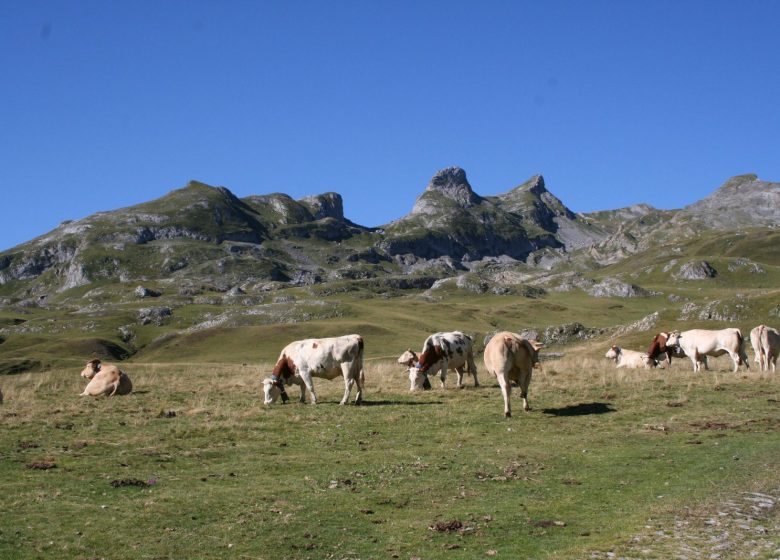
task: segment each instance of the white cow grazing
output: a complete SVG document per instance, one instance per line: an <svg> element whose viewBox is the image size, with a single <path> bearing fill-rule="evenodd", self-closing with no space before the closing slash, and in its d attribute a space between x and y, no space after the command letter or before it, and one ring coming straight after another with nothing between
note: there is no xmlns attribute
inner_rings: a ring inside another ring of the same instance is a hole
<svg viewBox="0 0 780 560"><path fill-rule="evenodd" d="M363 366L363 355L364 343L362 337L356 334L352 334L334 338L310 339L295 341L284 347L274 368L271 379L280 392L284 383L295 383L301 386L300 402L305 402L305 390L309 389L313 405L318 402L314 391L312 378L317 377L330 380L340 376L344 379L345 389L343 398L339 404L345 404L348 400L353 384L357 385L355 404L362 403L364 377ZM266 392L266 402L270 398ZM300 382L294 378L300 378Z"/></svg>
<svg viewBox="0 0 780 560"><path fill-rule="evenodd" d="M634 369L641 368L649 369L655 362L649 358L648 354L632 350L628 350L617 346L612 346L605 355L606 358L614 360L616 364L616 368L622 368L622 367Z"/></svg>
<svg viewBox="0 0 780 560"><path fill-rule="evenodd" d="M776 329L764 325L760 325L751 330L750 336L751 344L755 353L755 361L758 362L761 371L768 371L771 365L772 372L776 372L776 364L778 356L780 352L780 332Z"/></svg>
<svg viewBox="0 0 780 560"><path fill-rule="evenodd" d="M512 382L516 382L520 388L524 411L529 411L527 396L533 368L539 364L538 350L544 346L535 340L527 340L514 333L508 332L499 332L492 337L486 346L483 358L488 372L496 376L502 391L504 402L504 413L507 418L511 417L510 399L511 387Z"/></svg>
<svg viewBox="0 0 780 560"><path fill-rule="evenodd" d="M694 371L700 371L702 363L708 370L706 356L719 356L728 353L734 363L734 372L738 371L739 365L743 364L749 369L748 357L745 352L745 342L740 330L736 328L728 328L720 330L712 330L696 329L682 332L676 331L671 333L666 343L667 347L679 346L691 360L693 364Z"/></svg>
<svg viewBox="0 0 780 560"><path fill-rule="evenodd" d="M286 393L280 385L280 381L285 385L298 385L301 390L300 402L305 402L305 385L300 377L297 375L282 379L274 379L270 376L262 380L264 399L264 404L269 405L275 403L281 396L284 403L288 400Z"/></svg>
<svg viewBox="0 0 780 560"><path fill-rule="evenodd" d="M411 384L410 391L424 385L424 380L429 372L439 372L442 388L444 388L447 370L455 370L457 377L457 387L462 389L464 368L471 374L474 380L474 386L478 388L477 370L473 355L473 341L469 336L459 331L435 333L426 338L418 360L409 369L409 376ZM405 352L398 361L407 356ZM415 355L409 349L408 353Z"/></svg>
<svg viewBox="0 0 780 560"><path fill-rule="evenodd" d="M88 384L79 396L97 396L104 395L108 396L121 395L126 395L130 393L132 389L132 383L129 377L116 366L112 364L102 364L98 358L88 361L80 375L90 380Z"/></svg>

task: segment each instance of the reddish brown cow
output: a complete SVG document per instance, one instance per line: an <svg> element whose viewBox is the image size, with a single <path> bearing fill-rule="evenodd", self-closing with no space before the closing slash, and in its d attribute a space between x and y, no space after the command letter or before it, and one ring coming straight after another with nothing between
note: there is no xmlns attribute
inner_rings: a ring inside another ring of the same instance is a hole
<svg viewBox="0 0 780 560"><path fill-rule="evenodd" d="M666 343L670 334L662 332L655 335L647 353L651 361L651 365L654 366L658 365L659 359L660 356L665 354L666 358L665 363L670 368L672 355L675 353L675 348L667 347Z"/></svg>

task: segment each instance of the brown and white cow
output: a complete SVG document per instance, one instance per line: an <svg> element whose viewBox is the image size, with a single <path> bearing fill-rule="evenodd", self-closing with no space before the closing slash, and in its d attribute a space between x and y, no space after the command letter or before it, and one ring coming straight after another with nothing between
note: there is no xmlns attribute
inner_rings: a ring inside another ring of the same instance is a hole
<svg viewBox="0 0 780 560"><path fill-rule="evenodd" d="M313 378L317 377L331 380L340 376L344 379L345 391L340 404L347 404L353 384L357 386L355 405L362 402L364 378L363 365L364 342L361 336L354 334L334 338L308 339L292 342L284 347L273 370L270 384L264 383L264 398L266 405L274 402L272 387L276 387L281 395L284 383L294 383L301 386L300 402L305 402L305 390L309 390L313 404L318 403L313 384Z"/></svg>
<svg viewBox="0 0 780 560"><path fill-rule="evenodd" d="M528 403L528 389L530 384L533 368L539 364L539 358L538 351L544 346L535 340L526 340L517 334L505 331L495 334L486 345L483 358L488 372L496 376L502 392L504 401L504 413L507 418L511 417L510 398L512 381L519 385L524 411L530 410Z"/></svg>
<svg viewBox="0 0 780 560"><path fill-rule="evenodd" d="M464 368L471 374L474 380L474 386L478 388L477 370L473 355L473 341L469 336L459 331L434 333L425 339L418 361L408 369L411 385L410 390L423 386L424 380L431 371L434 375L438 370L442 388L444 388L448 369L454 370L457 375L457 387L462 389Z"/></svg>
<svg viewBox="0 0 780 560"><path fill-rule="evenodd" d="M85 378L90 380L80 396L97 396L104 395L108 396L121 395L128 395L132 390L132 383L129 377L116 366L112 364L104 364L98 359L93 359L87 362L80 375Z"/></svg>
<svg viewBox="0 0 780 560"><path fill-rule="evenodd" d="M423 390L428 390L432 388L427 375L419 373L415 366L415 364L419 363L419 356L410 347L398 358L397 362L402 365L405 366L404 371L408 374L410 382L410 391L422 389Z"/></svg>
<svg viewBox="0 0 780 560"><path fill-rule="evenodd" d="M720 330L713 330L695 329L681 332L675 331L671 333L666 343L667 347L673 347L677 346L691 359L694 371L700 371L702 363L707 370L707 356L720 356L728 353L734 363L734 372L738 371L739 365L743 364L749 369L748 359L745 350L745 342L740 330L736 328L727 328Z"/></svg>
<svg viewBox="0 0 780 560"><path fill-rule="evenodd" d="M667 341L670 333L662 332L655 335L648 350L647 354L652 361L651 366L659 365L661 356L665 356L665 363L667 367L671 367L671 360L673 355L677 354L678 357L683 357L682 351L677 347L671 347L667 346Z"/></svg>
<svg viewBox="0 0 780 560"><path fill-rule="evenodd" d="M647 354L632 350L624 349L614 345L606 352L605 357L615 362L617 368L626 368L633 369L642 368L649 369L654 362Z"/></svg>
<svg viewBox="0 0 780 560"><path fill-rule="evenodd" d="M769 371L770 365L773 372L776 370L776 364L778 356L780 352L780 332L776 329L764 325L760 325L751 330L750 336L751 344L755 353L755 362L759 363L759 367L761 371Z"/></svg>

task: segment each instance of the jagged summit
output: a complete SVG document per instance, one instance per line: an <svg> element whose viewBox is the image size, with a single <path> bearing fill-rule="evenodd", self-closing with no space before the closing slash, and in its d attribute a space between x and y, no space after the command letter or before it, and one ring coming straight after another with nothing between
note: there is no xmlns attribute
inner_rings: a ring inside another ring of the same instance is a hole
<svg viewBox="0 0 780 560"><path fill-rule="evenodd" d="M433 206L447 205L447 201L452 201L458 206L465 208L471 207L481 202L482 198L474 192L466 177L466 173L461 167L453 166L439 171L433 176L425 190L418 198L411 213L431 212Z"/></svg>

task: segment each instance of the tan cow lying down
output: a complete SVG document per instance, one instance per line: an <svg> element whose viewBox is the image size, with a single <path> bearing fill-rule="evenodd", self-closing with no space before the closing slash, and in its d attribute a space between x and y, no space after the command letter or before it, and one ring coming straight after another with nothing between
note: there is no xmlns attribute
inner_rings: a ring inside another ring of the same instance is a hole
<svg viewBox="0 0 780 560"><path fill-rule="evenodd" d="M300 402L305 402L305 389L310 391L313 405L318 402L313 386L313 376L330 380L340 376L344 378L345 390L340 404L345 404L348 400L353 384L357 385L355 404L360 404L362 400L364 379L363 364L364 341L357 333L334 338L308 339L293 342L284 347L273 370L270 384L264 383L264 403L271 404L281 395L284 384L297 383L301 388ZM278 391L273 391L274 386Z"/></svg>
<svg viewBox="0 0 780 560"><path fill-rule="evenodd" d="M632 350L628 350L617 346L612 346L605 355L606 358L613 360L616 364L616 368L622 368L622 367L634 369L643 368L649 369L654 362L648 355L648 354Z"/></svg>
<svg viewBox="0 0 780 560"><path fill-rule="evenodd" d="M749 369L748 359L745 350L745 342L740 330L736 328L727 328L720 330L711 330L697 329L680 332L680 331L671 332L666 343L667 347L679 346L692 361L694 371L700 371L702 363L707 370L707 355L716 357L728 353L734 363L734 372L738 371L739 365L743 364Z"/></svg>
<svg viewBox="0 0 780 560"><path fill-rule="evenodd" d="M511 417L510 399L511 383L515 382L519 385L524 410L529 411L527 396L533 368L539 364L538 351L544 346L535 340L527 340L522 338L517 334L505 331L495 334L490 340L484 350L484 362L488 372L496 376L502 391L504 402L504 413L507 418Z"/></svg>
<svg viewBox="0 0 780 560"><path fill-rule="evenodd" d="M80 375L90 380L80 396L97 396L104 395L108 396L129 394L132 389L132 383L129 377L116 366L112 364L102 364L98 358L88 361Z"/></svg>
<svg viewBox="0 0 780 560"><path fill-rule="evenodd" d="M776 329L764 325L760 325L751 330L750 336L751 344L755 353L755 357L754 361L758 363L761 371L768 371L771 365L772 372L775 372L777 359L780 352L780 332Z"/></svg>

